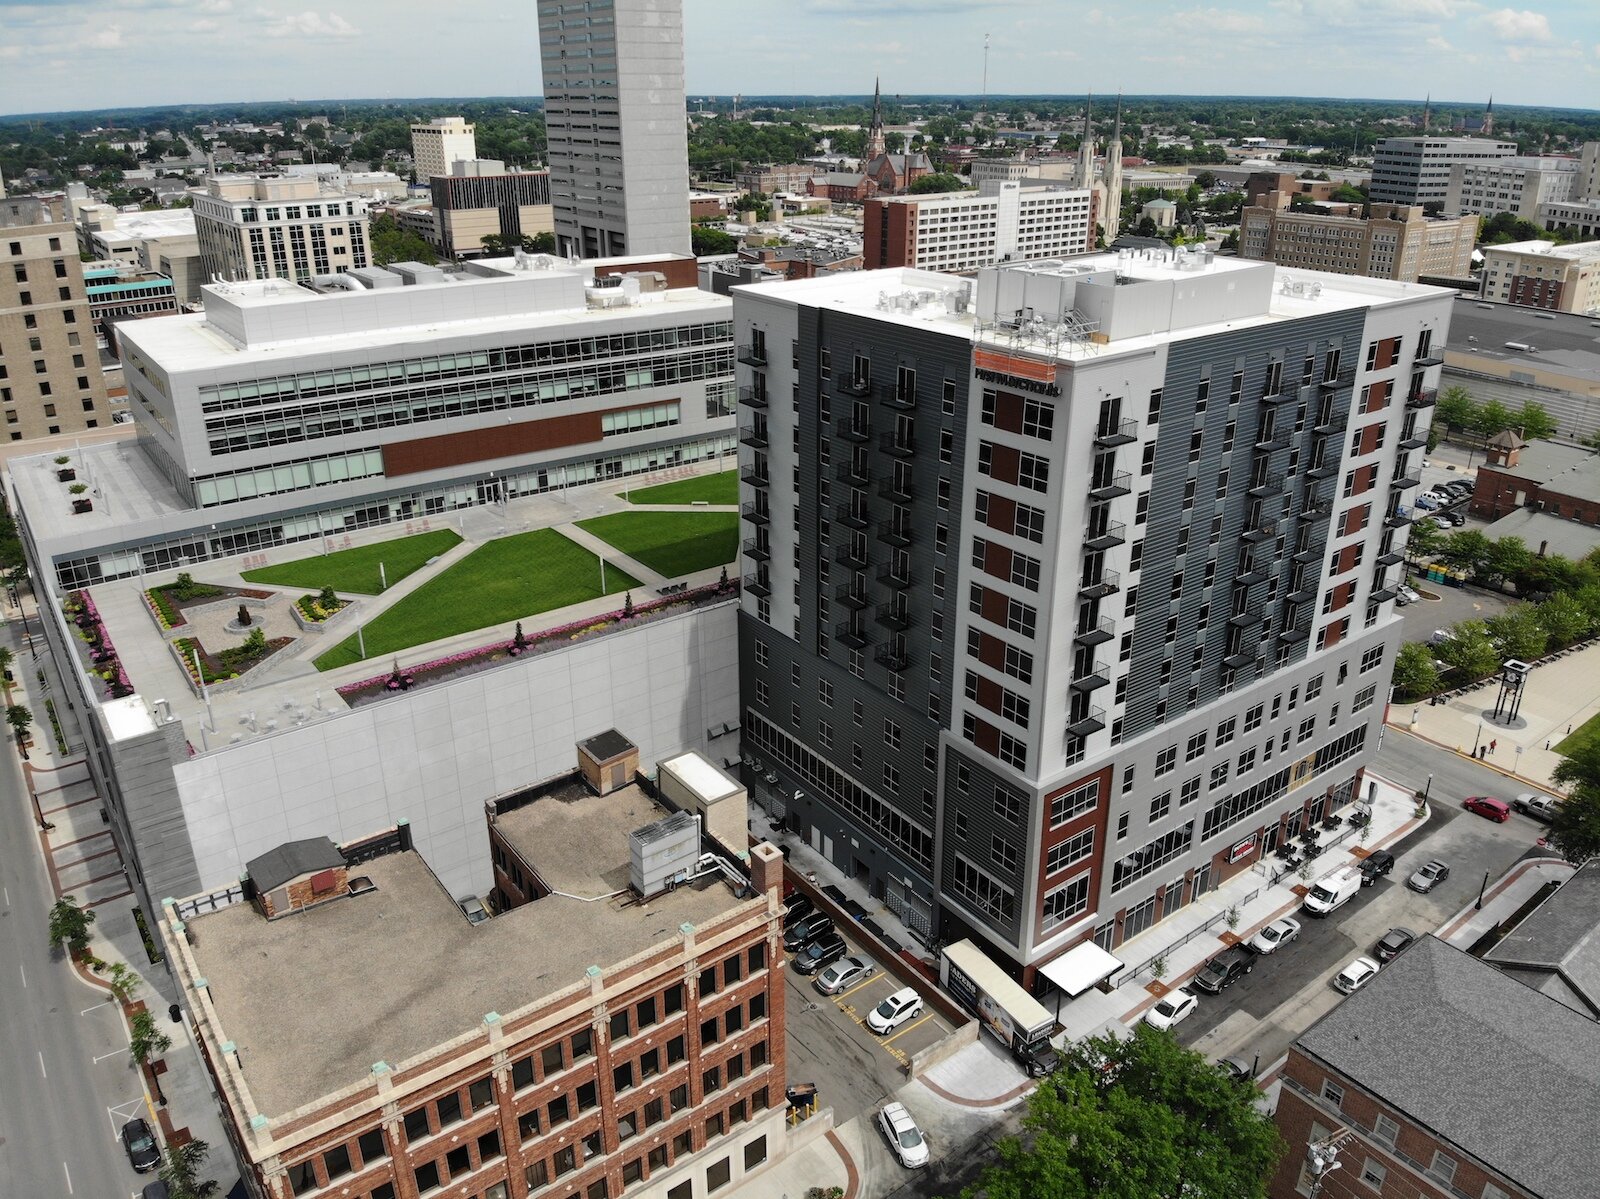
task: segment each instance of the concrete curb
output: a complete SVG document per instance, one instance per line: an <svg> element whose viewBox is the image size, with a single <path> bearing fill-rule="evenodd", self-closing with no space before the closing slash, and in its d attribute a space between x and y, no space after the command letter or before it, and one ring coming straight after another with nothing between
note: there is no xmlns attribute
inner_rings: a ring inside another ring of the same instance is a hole
<svg viewBox="0 0 1600 1199"><path fill-rule="evenodd" d="M1458 747L1414 731L1409 725L1391 722L1387 722L1387 727L1396 732L1405 734L1418 740L1453 753L1463 758L1541 793L1558 789L1518 774L1497 765L1486 758L1478 759L1463 751ZM1566 793L1557 791L1564 797Z"/></svg>

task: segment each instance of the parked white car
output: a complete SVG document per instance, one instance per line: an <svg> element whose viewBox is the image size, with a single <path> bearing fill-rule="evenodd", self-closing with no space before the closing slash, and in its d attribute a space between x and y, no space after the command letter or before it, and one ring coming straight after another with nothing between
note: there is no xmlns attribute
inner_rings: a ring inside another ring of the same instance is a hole
<svg viewBox="0 0 1600 1199"><path fill-rule="evenodd" d="M1280 918L1263 927L1247 943L1248 947L1259 955L1269 955L1279 948L1297 939L1301 929L1299 922L1291 918Z"/></svg>
<svg viewBox="0 0 1600 1199"><path fill-rule="evenodd" d="M922 1012L923 1000L913 988L906 987L891 994L869 1013L865 1023L871 1031L880 1035L885 1035Z"/></svg>
<svg viewBox="0 0 1600 1199"><path fill-rule="evenodd" d="M918 1168L928 1165L929 1151L926 1141L912 1116L902 1104L894 1102L886 1105L879 1113L878 1123L892 1151L905 1168Z"/></svg>
<svg viewBox="0 0 1600 1199"><path fill-rule="evenodd" d="M1380 970L1379 964L1373 959L1364 956L1357 958L1340 972L1333 981L1335 988L1346 994L1351 994L1369 982Z"/></svg>
<svg viewBox="0 0 1600 1199"><path fill-rule="evenodd" d="M1157 1001L1155 1005L1144 1014L1144 1023L1158 1029L1170 1029L1190 1016L1198 1008L1198 998L1185 989L1178 989L1170 992Z"/></svg>

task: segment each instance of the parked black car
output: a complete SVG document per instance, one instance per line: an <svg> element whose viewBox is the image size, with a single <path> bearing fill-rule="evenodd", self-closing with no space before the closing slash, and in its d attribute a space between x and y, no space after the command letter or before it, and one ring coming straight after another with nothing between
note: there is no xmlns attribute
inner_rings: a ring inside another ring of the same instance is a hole
<svg viewBox="0 0 1600 1199"><path fill-rule="evenodd" d="M793 960L794 970L803 975L814 974L844 955L849 948L837 931L830 931L809 942L798 951Z"/></svg>
<svg viewBox="0 0 1600 1199"><path fill-rule="evenodd" d="M1374 885L1378 878L1390 874L1395 863L1395 854L1385 850L1378 850L1368 855L1360 864L1361 886L1366 887Z"/></svg>
<svg viewBox="0 0 1600 1199"><path fill-rule="evenodd" d="M792 923L809 915L815 910L814 901L806 894L796 890L784 899L784 912L783 921L786 927Z"/></svg>
<svg viewBox="0 0 1600 1199"><path fill-rule="evenodd" d="M1390 929L1375 945L1375 956L1380 963L1390 962L1417 940L1417 934L1408 928L1396 927Z"/></svg>
<svg viewBox="0 0 1600 1199"><path fill-rule="evenodd" d="M120 1138L131 1165L138 1173L145 1173L155 1168L161 1160L161 1154L147 1122L142 1118L135 1118L125 1123L121 1129Z"/></svg>
<svg viewBox="0 0 1600 1199"><path fill-rule="evenodd" d="M1217 994L1239 978L1251 972L1254 964L1254 957L1237 946L1227 950L1208 961L1193 981L1195 986L1208 993Z"/></svg>
<svg viewBox="0 0 1600 1199"><path fill-rule="evenodd" d="M797 950L810 941L834 930L833 919L825 913L815 912L789 924L784 933L783 941L785 949L791 952Z"/></svg>

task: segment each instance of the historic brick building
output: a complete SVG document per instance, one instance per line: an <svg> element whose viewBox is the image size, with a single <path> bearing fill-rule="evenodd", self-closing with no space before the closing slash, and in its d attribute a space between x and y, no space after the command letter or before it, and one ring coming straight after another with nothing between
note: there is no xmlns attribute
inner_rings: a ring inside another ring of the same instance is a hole
<svg viewBox="0 0 1600 1199"><path fill-rule="evenodd" d="M1492 521L1525 507L1591 526L1600 526L1600 456L1588 448L1545 441L1529 443L1509 430L1497 435L1488 445L1486 461L1479 469L1470 506L1473 514Z"/></svg>

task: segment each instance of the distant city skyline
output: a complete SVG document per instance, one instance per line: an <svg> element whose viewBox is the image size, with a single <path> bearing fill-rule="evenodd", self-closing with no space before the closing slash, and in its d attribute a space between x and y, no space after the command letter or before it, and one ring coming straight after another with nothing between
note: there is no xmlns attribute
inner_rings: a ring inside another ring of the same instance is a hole
<svg viewBox="0 0 1600 1199"><path fill-rule="evenodd" d="M1591 0L1534 0L1530 8L1498 7L1475 0L1271 0L1264 6L1222 7L1162 0L1143 0L1137 14L1037 0L809 0L753 6L733 0L685 0L688 95L863 93L879 75L886 94L978 93L983 89L985 33L990 36L989 94L1076 94L1382 96L1404 89L1466 103L1493 93L1499 105L1584 107L1600 96L1600 5ZM405 99L416 93L537 96L541 89L536 27L489 4L452 5L444 32L439 9L410 0L336 0L337 8L300 11L238 0L0 0L0 113L283 100L293 97Z"/></svg>

